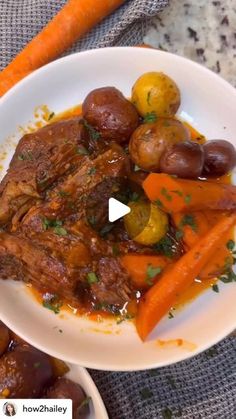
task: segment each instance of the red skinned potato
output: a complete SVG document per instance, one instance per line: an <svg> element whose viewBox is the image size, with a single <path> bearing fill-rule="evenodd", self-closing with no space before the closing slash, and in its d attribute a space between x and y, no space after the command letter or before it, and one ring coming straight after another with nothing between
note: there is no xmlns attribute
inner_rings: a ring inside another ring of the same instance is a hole
<svg viewBox="0 0 236 419"><path fill-rule="evenodd" d="M204 159L203 175L208 176L221 176L231 171L235 167L236 163L236 151L233 145L229 142L225 140L211 140L206 142L203 146L204 152Z"/></svg>
<svg viewBox="0 0 236 419"><path fill-rule="evenodd" d="M80 385L66 378L59 378L54 384L47 392L46 397L50 399L72 399L73 407L73 419L81 419L86 418L89 412L89 407L87 403L83 405L83 403L86 399L86 395Z"/></svg>
<svg viewBox="0 0 236 419"><path fill-rule="evenodd" d="M4 353L8 346L10 342L10 339L9 330L0 320L0 356Z"/></svg>
<svg viewBox="0 0 236 419"><path fill-rule="evenodd" d="M91 91L85 99L82 106L82 114L87 123L100 133L103 139L108 140L113 140L119 143L127 141L133 132L138 127L139 119L138 112L132 103L127 100L120 91L113 87L103 87Z"/></svg>
<svg viewBox="0 0 236 419"><path fill-rule="evenodd" d="M200 177L202 172L204 161L204 154L203 147L199 144L192 141L186 141L184 142L178 143L167 149L162 155L160 159L160 171L171 175L175 175L182 178L196 178Z"/></svg>
<svg viewBox="0 0 236 419"><path fill-rule="evenodd" d="M12 351L7 353L0 358L0 398L4 397L4 393L7 389L7 393L6 397L11 398L38 398L42 393L46 386L50 385L53 375L53 373L49 358L47 355L36 349L26 345L24 346L19 345Z"/></svg>
<svg viewBox="0 0 236 419"><path fill-rule="evenodd" d="M171 118L160 118L154 123L148 123L140 125L134 132L131 138L129 145L130 156L134 163L144 170L158 172L160 169L160 159L165 150L177 143L179 143L190 139L190 134L187 128L178 120Z"/></svg>

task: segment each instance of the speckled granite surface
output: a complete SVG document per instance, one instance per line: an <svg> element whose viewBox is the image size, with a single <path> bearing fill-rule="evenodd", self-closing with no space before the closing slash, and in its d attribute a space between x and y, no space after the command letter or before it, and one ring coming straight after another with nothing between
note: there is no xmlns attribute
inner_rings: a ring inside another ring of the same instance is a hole
<svg viewBox="0 0 236 419"><path fill-rule="evenodd" d="M188 57L205 65L219 74L235 86L236 86L236 0L220 0L216 1L208 0L170 0L170 5L166 9L150 22L149 30L144 40L146 44Z"/></svg>

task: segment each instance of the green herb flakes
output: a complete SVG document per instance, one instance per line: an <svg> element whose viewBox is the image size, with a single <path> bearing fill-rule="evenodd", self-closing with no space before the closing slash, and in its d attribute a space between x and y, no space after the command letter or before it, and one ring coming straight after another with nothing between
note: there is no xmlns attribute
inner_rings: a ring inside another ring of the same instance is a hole
<svg viewBox="0 0 236 419"><path fill-rule="evenodd" d="M98 277L97 276L94 272L91 272L87 274L87 280L90 285L96 283L100 282L99 281Z"/></svg>
<svg viewBox="0 0 236 419"><path fill-rule="evenodd" d="M89 155L89 151L83 146L78 146L76 150L77 152L77 154L84 156Z"/></svg>
<svg viewBox="0 0 236 419"><path fill-rule="evenodd" d="M66 236L68 234L66 229L62 227L58 226L54 228L54 233L58 235L59 236Z"/></svg>
<svg viewBox="0 0 236 419"><path fill-rule="evenodd" d="M149 113L148 113L144 116L143 121L145 123L155 123L157 120L157 116L155 112L154 111Z"/></svg>
<svg viewBox="0 0 236 419"><path fill-rule="evenodd" d="M172 196L170 195L166 189L166 188L163 187L161 190L161 194L169 201L173 200L172 199Z"/></svg>
<svg viewBox="0 0 236 419"><path fill-rule="evenodd" d="M156 277L157 275L161 273L162 269L161 267L153 267L150 263L147 268L147 272L145 273L147 273L146 282L150 287L151 285L152 287L153 283L152 279Z"/></svg>
<svg viewBox="0 0 236 419"><path fill-rule="evenodd" d="M167 257L172 258L174 255L173 242L171 238L167 236L165 236L157 243L156 243L154 247L156 251L157 252L166 256Z"/></svg>
<svg viewBox="0 0 236 419"><path fill-rule="evenodd" d="M172 190L171 192L176 194L181 197L183 196L183 193L181 191L177 190ZM172 176L173 176L173 175L172 174Z"/></svg>
<svg viewBox="0 0 236 419"><path fill-rule="evenodd" d="M193 231L197 232L197 226L194 215L190 214L185 214L182 218L180 223L180 227L186 226L187 225L191 227Z"/></svg>
<svg viewBox="0 0 236 419"><path fill-rule="evenodd" d="M140 395L142 400L146 400L152 397L153 397L153 392L148 388L146 387L140 390Z"/></svg>
<svg viewBox="0 0 236 419"><path fill-rule="evenodd" d="M49 298L44 299L42 304L44 308L46 308L52 311L56 314L59 314L60 312L61 306L62 308L63 303L59 301L58 300L57 296L52 296Z"/></svg>
<svg viewBox="0 0 236 419"><path fill-rule="evenodd" d="M190 194L189 194L185 196L184 199L184 200L187 205L190 204L192 198Z"/></svg>
<svg viewBox="0 0 236 419"><path fill-rule="evenodd" d="M90 175L94 175L96 172L96 168L95 167L91 167L88 171L87 174Z"/></svg>
<svg viewBox="0 0 236 419"><path fill-rule="evenodd" d="M170 313L169 311L168 316L169 320L170 319L174 318L174 316L171 311Z"/></svg>
<svg viewBox="0 0 236 419"><path fill-rule="evenodd" d="M85 127L88 131L89 135L91 139L96 141L97 140L101 137L101 134L85 120L83 120L84 125Z"/></svg>
<svg viewBox="0 0 236 419"><path fill-rule="evenodd" d="M68 192L61 190L59 191L57 192L59 193L57 193L59 197L64 197L62 198L70 196L70 194Z"/></svg>
<svg viewBox="0 0 236 419"><path fill-rule="evenodd" d="M155 202L155 203L159 208L163 208L163 204L161 200L157 199Z"/></svg>
<svg viewBox="0 0 236 419"><path fill-rule="evenodd" d="M177 230L175 234L176 239L179 240L183 237L183 231L179 230Z"/></svg>
<svg viewBox="0 0 236 419"><path fill-rule="evenodd" d="M213 284L212 286L212 290L217 293L219 293L219 288L217 284Z"/></svg>
<svg viewBox="0 0 236 419"><path fill-rule="evenodd" d="M231 251L233 251L235 248L235 241L231 239L231 240L228 241L226 245L227 248Z"/></svg>

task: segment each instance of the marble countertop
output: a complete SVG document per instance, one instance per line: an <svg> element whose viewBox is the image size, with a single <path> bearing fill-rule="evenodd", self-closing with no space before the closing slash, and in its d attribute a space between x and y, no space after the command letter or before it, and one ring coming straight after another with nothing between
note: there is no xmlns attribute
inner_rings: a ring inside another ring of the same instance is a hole
<svg viewBox="0 0 236 419"><path fill-rule="evenodd" d="M149 29L144 39L144 42L155 47L187 57L204 65L216 72L236 87L236 0L178 0L170 0L170 5L166 9L150 22Z"/></svg>

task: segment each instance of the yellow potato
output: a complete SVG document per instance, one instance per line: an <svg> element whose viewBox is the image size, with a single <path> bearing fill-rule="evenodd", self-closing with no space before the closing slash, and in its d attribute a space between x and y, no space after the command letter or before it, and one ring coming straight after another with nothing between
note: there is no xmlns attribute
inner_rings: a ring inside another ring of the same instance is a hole
<svg viewBox="0 0 236 419"><path fill-rule="evenodd" d="M158 207L151 203L146 201L140 201L136 202L131 202L128 204L132 211L124 217L124 222L126 230L130 238L131 238L138 243L145 245L150 245L154 244L164 237L167 231L168 225L168 220L167 215L158 208Z"/></svg>
<svg viewBox="0 0 236 419"><path fill-rule="evenodd" d="M149 113L155 112L157 117L162 117L173 116L177 111L180 105L180 92L178 87L174 81L168 76L161 72L150 72L144 74L137 80L132 89L132 102L135 106L140 114L143 117Z"/></svg>

